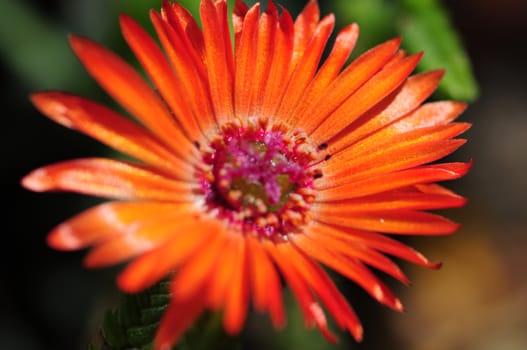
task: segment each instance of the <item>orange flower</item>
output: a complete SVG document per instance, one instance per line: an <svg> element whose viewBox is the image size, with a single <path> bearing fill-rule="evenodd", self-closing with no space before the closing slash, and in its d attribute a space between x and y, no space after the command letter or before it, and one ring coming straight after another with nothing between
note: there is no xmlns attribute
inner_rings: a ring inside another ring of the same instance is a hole
<svg viewBox="0 0 527 350"><path fill-rule="evenodd" d="M75 250L92 247L84 262L89 267L106 266L133 259L118 277L118 285L124 292L140 292L174 271L171 303L163 318L155 340L155 349L168 349L205 309L223 310L223 326L229 334L240 332L251 302L258 311L268 312L276 328L285 325L281 275L296 297L308 325L315 325L330 342L336 339L327 326L326 313L330 314L339 326L360 341L363 332L359 319L321 266L327 266L359 284L378 301L400 312L403 304L369 269L369 265L406 284L409 280L387 254L431 269L440 266L390 236L399 234L438 235L454 233L459 225L427 211L462 206L466 200L435 183L455 179L467 173L470 163L431 163L457 150L466 140L454 138L469 128L469 124L452 122L467 107L462 103L447 101L423 103L437 87L443 72L439 70L410 76L422 54L407 55L399 49L400 38L381 44L344 67L359 34L355 23L341 30L326 61L319 63L335 22L333 14L320 19L316 1L310 1L294 22L287 10L278 11L272 1L261 15L259 3L250 8L238 1L233 14L234 49L230 40L226 0L201 0L202 30L181 4L163 1L162 11L149 13L164 52L135 21L124 15L119 18L124 36L155 88L119 57L88 39L71 36L71 47L93 78L136 120L131 120L95 102L61 92L43 92L32 95L32 101L41 112L58 123L80 131L133 158L137 161L96 158L71 160L36 169L22 180L23 186L34 191L71 191L114 199L90 209L61 224L50 233L48 243L56 249Z"/></svg>

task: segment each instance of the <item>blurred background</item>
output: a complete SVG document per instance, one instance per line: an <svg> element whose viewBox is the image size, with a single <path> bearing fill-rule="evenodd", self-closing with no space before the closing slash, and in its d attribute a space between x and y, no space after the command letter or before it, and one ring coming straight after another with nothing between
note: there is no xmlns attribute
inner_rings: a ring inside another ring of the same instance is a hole
<svg viewBox="0 0 527 350"><path fill-rule="evenodd" d="M356 20L362 28L357 53L399 34L404 34L403 46L410 52L425 51L424 63L418 69L447 68L447 74L436 98L451 98L471 101L470 107L460 118L475 124L465 135L470 141L451 157L460 161L474 160L474 166L467 177L446 185L470 199L467 207L448 211L447 215L464 225L460 231L449 237L417 237L404 240L432 259L444 261L444 267L436 272L401 263L413 283L411 287L402 286L386 278L406 306L406 313L398 314L379 305L351 283L338 280L365 325L365 341L359 345L343 334L339 345L327 345L317 332L305 331L295 305L291 307L288 327L281 333L272 332L268 317L252 316L242 336L244 348L281 349L374 349L441 350L445 349L510 350L527 350L527 73L527 2L523 0L335 0L320 2L322 13L336 12L339 27ZM94 203L92 199L72 194L34 194L19 187L19 178L38 166L70 158L103 155L109 151L91 139L54 124L34 110L28 99L30 92L45 89L67 90L105 103L112 103L85 72L68 48L67 33L81 34L100 42L134 62L119 33L117 14L125 11L151 31L147 9L160 7L159 0L0 0L0 57L2 112L3 117L1 186L5 201L2 209L3 237L0 270L0 350L85 350L88 342L96 336L105 309L113 306L118 297L113 280L117 269L87 270L82 268L83 252L70 253L56 252L46 246L45 235L58 223ZM306 0L282 0L295 16ZM197 1L186 0L189 7L196 9Z"/></svg>

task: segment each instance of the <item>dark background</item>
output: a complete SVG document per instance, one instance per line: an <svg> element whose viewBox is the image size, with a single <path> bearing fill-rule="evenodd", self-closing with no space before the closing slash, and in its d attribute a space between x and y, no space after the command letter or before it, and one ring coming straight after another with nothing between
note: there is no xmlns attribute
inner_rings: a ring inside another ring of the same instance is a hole
<svg viewBox="0 0 527 350"><path fill-rule="evenodd" d="M527 234L527 3L523 0L452 0L444 2L473 63L474 72L480 88L480 96L460 119L475 124L465 135L470 142L453 156L459 160L474 159L474 167L466 178L447 185L471 199L465 208L447 213L464 226L453 236L438 238L417 238L407 241L433 259L445 261L445 265L439 272L401 264L414 283L409 289L390 282L406 306L407 313L397 314L377 304L357 288L343 282L352 304L365 324L366 338L364 344L356 345L345 337L339 348L374 349L503 349L514 350L527 349L527 282L526 274ZM0 349L40 350L85 349L85 344L95 333L104 309L113 303L116 293L113 283L114 269L84 270L81 263L84 252L71 253L55 252L45 245L45 236L53 226L91 204L91 200L74 194L34 194L19 187L20 178L36 167L56 161L106 153L105 148L86 137L54 124L35 111L27 99L31 91L54 88L77 93L101 101L108 101L71 55L55 57L54 52L67 52L66 33L73 32L88 36L126 54L118 32L117 14L125 7L126 1L105 1L99 7L87 6L81 1L20 1L0 0L1 26L0 61L3 128L1 134L2 169L1 176L3 237L0 256ZM14 2L31 11L33 23L51 24L52 31L65 33L62 42L40 40L42 36L27 34L28 30L40 30L38 25L28 28L27 22L17 20ZM245 334L247 343L265 338L269 322L263 318L250 321ZM145 1L136 18L147 24L146 9L159 6L157 1ZM282 1L297 12L304 1ZM21 70L18 65L30 58L32 70ZM321 2L323 14L331 10L331 1ZM22 46L26 55L18 58L12 54ZM291 325L298 323L292 310ZM295 333L288 328L284 334ZM329 350L338 348L322 345Z"/></svg>

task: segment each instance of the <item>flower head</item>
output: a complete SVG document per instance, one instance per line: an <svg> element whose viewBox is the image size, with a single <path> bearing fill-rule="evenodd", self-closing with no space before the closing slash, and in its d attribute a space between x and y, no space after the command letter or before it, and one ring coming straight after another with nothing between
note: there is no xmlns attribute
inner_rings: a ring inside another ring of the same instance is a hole
<svg viewBox="0 0 527 350"><path fill-rule="evenodd" d="M447 101L424 103L436 88L443 73L439 70L410 76L422 54L408 55L399 49L400 38L392 39L368 51L345 67L358 36L358 25L351 24L340 31L326 60L320 61L334 26L333 14L320 19L316 1L310 1L294 21L286 9L278 10L271 0L263 13L258 3L250 8L238 0L233 13L234 48L230 38L226 0L202 0L200 6L202 28L180 4L163 1L162 10L149 13L163 50L131 17L120 16L122 34L147 74L151 84L123 60L105 48L83 37L71 36L71 47L89 73L135 120L87 99L61 92L39 92L30 99L41 112L58 123L84 133L135 159L131 161L103 158L76 159L43 167L28 174L21 183L33 191L72 191L112 199L63 222L50 233L48 243L56 249L75 250L92 247L84 262L91 268L132 260L118 277L118 287L127 292L139 292L173 272L170 306L164 315L155 340L156 350L172 345L204 310L223 310L223 324L229 334L241 331L250 303L259 311L268 312L275 326L284 326L281 275L294 294L308 325L314 325L331 341L336 339L327 326L326 312L335 319L337 325L360 340L364 331L353 310L322 267L329 267L357 283L378 301L400 312L402 303L368 268L372 266L407 284L408 279L388 255L431 268L440 266L392 237L398 234L440 235L454 232L458 225L428 210L463 206L465 199L435 183L459 178L469 170L470 163L433 163L461 147L465 140L455 138L470 126L452 121L466 108L463 103Z"/></svg>

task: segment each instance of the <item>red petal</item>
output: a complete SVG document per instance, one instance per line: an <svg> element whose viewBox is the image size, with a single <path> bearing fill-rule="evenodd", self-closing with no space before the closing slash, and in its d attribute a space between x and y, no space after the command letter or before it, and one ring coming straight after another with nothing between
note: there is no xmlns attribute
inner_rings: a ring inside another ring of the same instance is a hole
<svg viewBox="0 0 527 350"><path fill-rule="evenodd" d="M293 240L298 246L310 256L359 284L363 288L373 297L379 302L392 308L398 311L402 311L402 304L384 284L367 268L358 260L353 258L349 258L340 254L328 251L325 247L300 235Z"/></svg>
<svg viewBox="0 0 527 350"><path fill-rule="evenodd" d="M326 119L311 133L311 137L321 143L326 142L349 125L359 117L380 102L393 91L400 86L417 65L422 55L418 54L403 59L395 64L386 65L383 69L369 80L354 93Z"/></svg>
<svg viewBox="0 0 527 350"><path fill-rule="evenodd" d="M334 183L344 183L384 172L386 173L426 164L442 158L454 151L467 141L463 139L451 139L469 128L471 124L463 123L451 123L451 124L419 129L408 133L393 136L386 139L380 135L374 135L335 155L325 164L323 170L326 181Z"/></svg>
<svg viewBox="0 0 527 350"><path fill-rule="evenodd" d="M382 193L369 196L346 200L341 200L333 202L327 202L327 208L329 210L341 213L355 213L385 210L398 210L402 209L425 210L442 209L446 208L459 207L463 206L468 201L464 198L452 193L446 194L413 192L400 190L396 191Z"/></svg>
<svg viewBox="0 0 527 350"><path fill-rule="evenodd" d="M344 240L324 234L319 234L315 228L305 232L305 235L318 244L323 245L327 250L336 252L336 253L360 260L367 264L376 268L390 275L405 284L409 284L409 280L397 265L390 259L381 253L371 248L362 241Z"/></svg>
<svg viewBox="0 0 527 350"><path fill-rule="evenodd" d="M93 207L81 213L62 223L52 230L47 238L48 244L55 249L68 250L76 250L81 249L112 237L125 234L134 228L136 223L146 220L154 220L159 215L165 215L168 213L188 212L190 208L190 204L182 203L146 202L108 202L103 204Z"/></svg>
<svg viewBox="0 0 527 350"><path fill-rule="evenodd" d="M276 49L278 16L278 12L273 1L269 1L266 9L260 19L258 27L256 59L253 78L251 77L252 84L249 87L251 92L250 97L251 104L248 114L249 116L262 115L262 107L266 89L269 82L269 76L271 69L271 60Z"/></svg>
<svg viewBox="0 0 527 350"><path fill-rule="evenodd" d="M326 318L322 308L316 301L306 282L295 270L291 257L280 250L272 243L268 241L263 242L264 246L279 268L287 282L291 288L302 311L306 325L310 327L314 324L329 342L335 342L338 340L333 333L329 330Z"/></svg>
<svg viewBox="0 0 527 350"><path fill-rule="evenodd" d="M238 334L241 330L247 315L249 302L249 274L247 243L245 238L237 238L235 249L232 253L237 261L237 265L234 269L232 277L229 284L231 286L227 289L223 319L224 327L227 333L233 335Z"/></svg>
<svg viewBox="0 0 527 350"><path fill-rule="evenodd" d="M385 174L379 174L341 185L335 183L327 182L324 187L320 187L317 193L317 202L322 202L356 198L414 185L424 184L439 181L451 180L459 178L465 175L469 170L472 163L444 163L418 167Z"/></svg>
<svg viewBox="0 0 527 350"><path fill-rule="evenodd" d="M320 223L313 223L311 227L311 232L316 232L317 235L324 235L348 242L350 244L360 243L377 250L428 268L436 268L440 267L440 263L431 263L420 253L400 242L392 238L375 232L355 230L353 229Z"/></svg>
<svg viewBox="0 0 527 350"><path fill-rule="evenodd" d="M388 97L389 103L380 110L376 108L362 116L359 120L356 121L359 125L354 126L353 131L347 134L332 145L330 144L328 149L330 153L335 153L339 150L346 147L371 134L414 110L426 99L430 96L437 87L444 72L440 70L419 74L409 77L399 90L397 90Z"/></svg>
<svg viewBox="0 0 527 350"><path fill-rule="evenodd" d="M204 43L205 41L206 67L208 76L210 93L214 108L216 119L220 124L234 118L233 93L233 85L234 81L233 74L233 67L232 48L230 44L230 36L227 29L226 5L225 1L218 1L214 4L210 1L201 1L200 6L200 10L203 27Z"/></svg>
<svg viewBox="0 0 527 350"><path fill-rule="evenodd" d="M245 118L250 117L249 112L251 100L251 85L255 83L253 79L255 74L257 49L258 45L257 37L258 31L258 22L260 7L257 2L246 14L244 18L242 31L239 35L239 42L236 47L235 84L235 111L236 115Z"/></svg>
<svg viewBox="0 0 527 350"><path fill-rule="evenodd" d="M191 205L181 207L184 210L176 210L166 213L156 213L142 220L136 220L132 225L128 225L128 229L123 234L117 235L97 244L89 253L84 260L85 266L90 268L107 266L116 264L132 258L156 248L177 234L180 230L195 226L196 221L192 216Z"/></svg>
<svg viewBox="0 0 527 350"><path fill-rule="evenodd" d="M312 38L318 24L320 13L317 1L310 0L297 17L294 24L294 48L291 67L293 68L296 66L296 62L303 56Z"/></svg>
<svg viewBox="0 0 527 350"><path fill-rule="evenodd" d="M204 63L195 51L178 21L174 20L175 24L171 26L165 21L161 17L157 12L151 11L150 16L155 29L160 41L178 76L178 83L180 84L186 98L192 106L194 117L198 122L202 131L210 137L215 130L216 123L209 91L207 76Z"/></svg>
<svg viewBox="0 0 527 350"><path fill-rule="evenodd" d="M359 29L356 23L346 27L337 35L333 49L324 63L301 97L301 101L292 114L286 117L286 121L291 125L294 126L307 115L306 111L314 107L316 103L321 96L326 95L326 89L331 82L337 77L342 67L345 63L352 51L358 38Z"/></svg>
<svg viewBox="0 0 527 350"><path fill-rule="evenodd" d="M31 95L32 102L40 111L53 120L67 127L78 130L122 152L166 171L178 178L191 180L192 167L189 163L176 157L149 132L137 124L107 108L83 98L59 92L44 92Z"/></svg>
<svg viewBox="0 0 527 350"><path fill-rule="evenodd" d="M120 22L123 35L128 44L133 51L152 81L159 90L161 95L177 118L183 129L192 140L200 140L202 136L200 127L194 117L191 108L183 97L184 93L173 70L160 49L151 37L132 19L125 15L120 15Z"/></svg>
<svg viewBox="0 0 527 350"><path fill-rule="evenodd" d="M194 146L183 133L161 100L141 76L129 65L119 57L105 48L87 39L71 35L70 42L72 48L87 70L94 79L121 105L148 127L154 134L171 147L172 151L184 159L194 151Z"/></svg>
<svg viewBox="0 0 527 350"><path fill-rule="evenodd" d="M149 287L161 279L165 277L174 269L190 257L193 253L206 245L212 236L223 234L224 226L216 221L205 221L197 219L193 221L188 221L178 229L178 233L173 235L173 237L157 248L141 256L129 264L125 269L118 277L117 281L119 288L128 293L136 293Z"/></svg>
<svg viewBox="0 0 527 350"><path fill-rule="evenodd" d="M302 121L302 128L305 132L310 133L318 127L323 120L324 120L347 99L354 93L376 73L392 59L401 41L400 37L386 42L371 49L352 62L327 88L324 93L318 96L309 109L304 112L304 117Z"/></svg>
<svg viewBox="0 0 527 350"><path fill-rule="evenodd" d="M286 256L288 255L297 273L301 275L312 290L318 295L338 324L341 329L346 329L354 336L357 341L361 341L363 330L361 324L355 313L346 300L324 270L317 264L300 252L294 247L288 244L281 244L277 247L282 250Z"/></svg>
<svg viewBox="0 0 527 350"><path fill-rule="evenodd" d="M204 309L203 297L202 293L196 293L191 299L183 300L172 299L165 313L157 330L154 341L154 348L157 350L170 350L178 341L183 334L195 321Z"/></svg>
<svg viewBox="0 0 527 350"><path fill-rule="evenodd" d="M399 234L435 235L450 234L456 231L459 227L459 225L441 216L429 213L409 210L383 211L359 213L348 213L344 216L342 213L333 211L334 210L317 210L316 217L316 221L347 227L354 229L375 231L388 233Z"/></svg>
<svg viewBox="0 0 527 350"><path fill-rule="evenodd" d="M292 113L303 95L306 88L311 81L318 68L319 62L328 39L334 27L334 16L330 15L322 20L317 27L312 39L309 44L305 53L298 60L297 64L288 81L286 90L284 91L282 100L275 116L280 119L287 119Z"/></svg>
<svg viewBox="0 0 527 350"><path fill-rule="evenodd" d="M269 118L274 116L283 95L283 93L287 85L283 81L288 81L291 62L291 58L293 50L293 24L292 19L288 11L283 9L278 25L276 33L276 41L274 51L272 58L269 63L270 66L268 75L267 84L265 88L261 109L263 118Z"/></svg>
<svg viewBox="0 0 527 350"><path fill-rule="evenodd" d="M37 192L50 191L71 191L101 197L123 199L143 199L172 201L177 202L188 201L193 187L187 182L178 181L168 178L152 169L120 161L102 158L88 158L62 162L46 166L33 171L22 179L22 186Z"/></svg>
<svg viewBox="0 0 527 350"><path fill-rule="evenodd" d="M225 250L228 240L226 236L222 234L214 234L208 242L201 249L194 252L194 254L187 259L178 270L173 280L171 292L173 296L179 299L185 299L189 298L201 288L204 286L207 279L214 275L216 271L215 267L222 254Z"/></svg>
<svg viewBox="0 0 527 350"><path fill-rule="evenodd" d="M276 270L267 254L258 241L251 236L248 236L250 273L252 288L252 294L255 308L259 311L269 310L273 323L275 327L281 327L285 326L285 316L282 298L282 293L281 282Z"/></svg>

